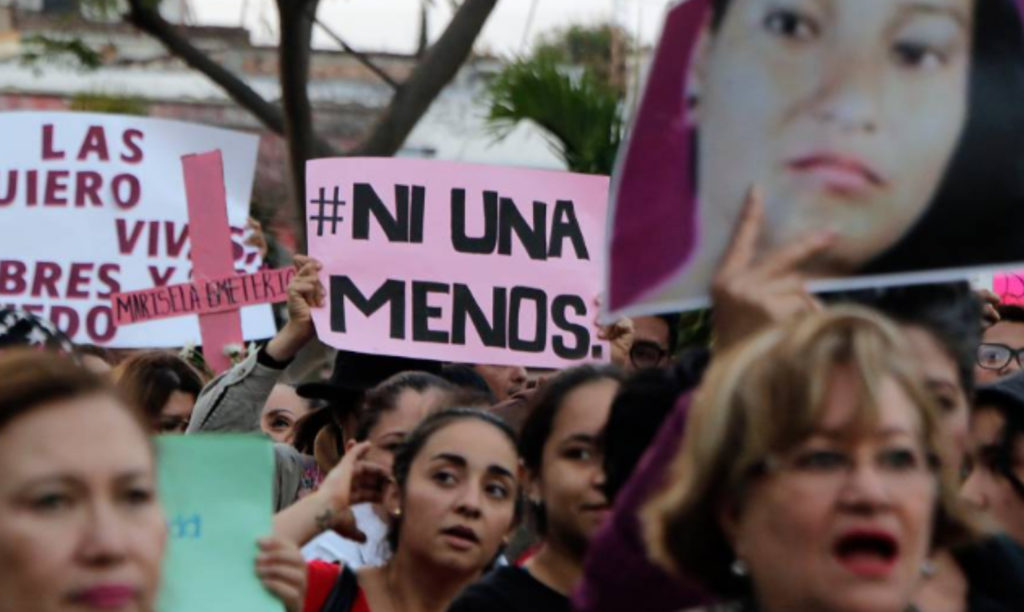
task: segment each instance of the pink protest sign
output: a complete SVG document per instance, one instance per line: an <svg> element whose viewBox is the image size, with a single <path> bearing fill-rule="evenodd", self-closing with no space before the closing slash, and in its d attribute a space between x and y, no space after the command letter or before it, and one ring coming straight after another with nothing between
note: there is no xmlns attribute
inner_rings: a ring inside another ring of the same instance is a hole
<svg viewBox="0 0 1024 612"><path fill-rule="evenodd" d="M1024 261L1024 242L1011 229L1024 223L1021 189L1024 66L1022 0L957 3L957 10L936 12L932 2L876 2L868 12L862 0L829 0L827 10L795 10L795 3L680 0L667 7L661 35L612 177L606 318L701 308L709 303L711 284L753 187L764 207L753 259L758 261L814 233L829 232L831 241L796 262L814 291L958 280L978 271L1012 269ZM927 45L910 54L898 40L919 28L946 33L944 52Z"/></svg>
<svg viewBox="0 0 1024 612"><path fill-rule="evenodd" d="M1015 270L1014 272L997 274L993 276L993 291L999 296L1002 303L1009 304L1024 305L1024 270Z"/></svg>
<svg viewBox="0 0 1024 612"><path fill-rule="evenodd" d="M320 277L329 291L326 307L313 311L319 339L337 348L361 352L463 362L552 367L608 358L608 347L595 339L596 298L600 293L608 177L525 169L420 160L350 158L309 161L307 168L309 253L325 265Z"/></svg>
<svg viewBox="0 0 1024 612"><path fill-rule="evenodd" d="M203 281L191 284L187 283L132 292L117 294L110 298L116 325L124 325L191 314L206 314L233 311L247 305L281 302L287 300L287 287L294 273L294 268L281 268L219 279Z"/></svg>

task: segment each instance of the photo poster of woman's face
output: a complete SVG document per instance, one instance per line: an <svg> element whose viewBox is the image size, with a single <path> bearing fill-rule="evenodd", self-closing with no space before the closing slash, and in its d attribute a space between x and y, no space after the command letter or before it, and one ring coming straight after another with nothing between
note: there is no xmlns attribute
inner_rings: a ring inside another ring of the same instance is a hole
<svg viewBox="0 0 1024 612"><path fill-rule="evenodd" d="M815 232L832 231L829 246L803 265L814 290L964 278L972 270L1009 268L1024 262L1024 39L1020 0L684 0L669 8L641 97L612 177L606 308L616 315L685 310L706 305L709 284L752 187L756 187L765 211L757 244L761 255Z"/></svg>

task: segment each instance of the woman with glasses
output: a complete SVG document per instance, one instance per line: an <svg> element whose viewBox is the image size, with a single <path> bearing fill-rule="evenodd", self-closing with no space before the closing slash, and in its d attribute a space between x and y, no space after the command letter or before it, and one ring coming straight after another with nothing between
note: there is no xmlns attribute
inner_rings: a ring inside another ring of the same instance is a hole
<svg viewBox="0 0 1024 612"><path fill-rule="evenodd" d="M909 608L924 576L930 574L932 553L971 534L956 506L954 467L940 464L940 416L899 330L878 316L860 309L836 309L768 330L724 353L714 361L693 403L682 449L674 461L669 485L651 500L644 511L650 554L665 567L700 584L738 610L851 610L903 612Z"/></svg>
<svg viewBox="0 0 1024 612"><path fill-rule="evenodd" d="M1022 369L1021 356L1024 351L1024 308L1017 305L1002 304L994 308L999 316L998 321L985 330L982 343L979 347L975 371L975 377L980 384L989 384Z"/></svg>

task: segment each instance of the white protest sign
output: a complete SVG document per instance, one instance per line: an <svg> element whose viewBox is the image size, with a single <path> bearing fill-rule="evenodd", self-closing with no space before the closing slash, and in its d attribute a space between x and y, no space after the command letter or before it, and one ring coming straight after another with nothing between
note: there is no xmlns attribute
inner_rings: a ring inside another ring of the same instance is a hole
<svg viewBox="0 0 1024 612"><path fill-rule="evenodd" d="M50 319L76 342L123 348L168 347L200 342L197 316L176 317L121 327L116 326L110 305L110 295L190 282L188 219L181 156L217 148L221 151L236 270L253 273L260 265L259 254L243 244L259 138L245 133L174 121L108 114L17 112L0 114L0 128L13 145L0 150L0 304L21 308ZM243 332L246 340L271 336L275 330L269 305L242 308Z"/></svg>

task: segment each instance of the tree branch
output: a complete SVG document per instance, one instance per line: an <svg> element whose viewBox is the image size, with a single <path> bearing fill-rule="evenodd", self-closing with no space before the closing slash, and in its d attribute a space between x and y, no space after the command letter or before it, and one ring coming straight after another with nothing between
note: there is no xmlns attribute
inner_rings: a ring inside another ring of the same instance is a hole
<svg viewBox="0 0 1024 612"><path fill-rule="evenodd" d="M292 193L297 222L296 229L300 248L305 252L305 171L306 161L322 154L317 143L313 126L313 113L308 93L313 17L319 0L277 0L280 34L278 49L282 98L286 118L285 131L288 143Z"/></svg>
<svg viewBox="0 0 1024 612"><path fill-rule="evenodd" d="M440 92L452 79L471 52L473 45L483 26L496 4L497 0L464 0L443 34L429 50L423 60L419 62L411 75L397 90L389 106L378 121L370 135L347 155L389 156L398 151L413 128Z"/></svg>
<svg viewBox="0 0 1024 612"><path fill-rule="evenodd" d="M179 57L188 65L208 77L224 90L231 98L244 108L248 110L265 126L274 133L283 135L285 131L283 114L280 109L263 98L243 81L195 47L180 33L143 0L129 0L129 10L125 17L128 22L160 41L172 55Z"/></svg>
<svg viewBox="0 0 1024 612"><path fill-rule="evenodd" d="M358 61L391 87L394 91L399 88L399 83L395 80L380 67L375 64L367 55L352 48L332 30L318 18L314 16L314 23L318 26L346 52L353 56Z"/></svg>

